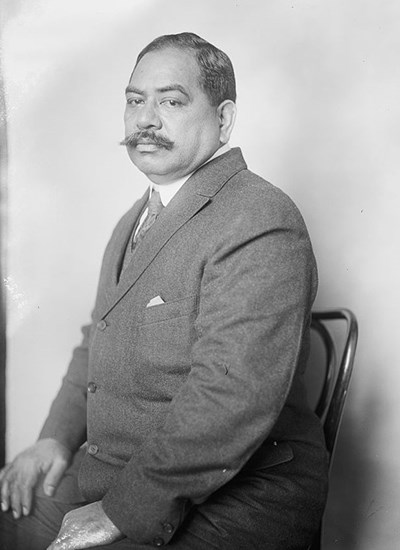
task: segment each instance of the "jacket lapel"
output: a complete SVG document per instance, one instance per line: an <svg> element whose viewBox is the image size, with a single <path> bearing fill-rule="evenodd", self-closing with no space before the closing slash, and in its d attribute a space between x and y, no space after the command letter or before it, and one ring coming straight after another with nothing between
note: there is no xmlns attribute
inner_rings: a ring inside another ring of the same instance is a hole
<svg viewBox="0 0 400 550"><path fill-rule="evenodd" d="M166 208L164 208L141 244L135 252L131 262L125 269L116 288L108 309L103 316L104 317L113 309L131 288L174 234L178 230L210 202L212 198L235 173L246 168L240 149L235 148L217 158L211 162L204 165L192 175L173 198ZM116 281L126 247L127 241L131 234L132 222L125 227L125 237L119 241L124 245L118 248L115 258L115 267L114 280ZM141 206L136 214L135 221L147 199L147 193L140 201Z"/></svg>
<svg viewBox="0 0 400 550"><path fill-rule="evenodd" d="M148 200L149 190L146 190L145 194L136 202L130 211L126 214L119 227L118 230L113 247L110 252L109 264L111 267L112 287L113 289L117 287L119 280L120 273L125 253L126 247L130 238L135 225Z"/></svg>

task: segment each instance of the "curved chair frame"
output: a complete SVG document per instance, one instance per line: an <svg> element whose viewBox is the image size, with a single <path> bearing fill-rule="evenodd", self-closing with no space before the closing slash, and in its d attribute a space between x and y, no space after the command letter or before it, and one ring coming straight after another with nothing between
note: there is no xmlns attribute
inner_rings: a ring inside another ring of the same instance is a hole
<svg viewBox="0 0 400 550"><path fill-rule="evenodd" d="M322 389L315 410L322 422L329 459L329 463L331 467L344 406L352 373L358 337L358 324L355 316L349 309L333 309L331 310L313 312L311 326L318 334L323 342L326 354L325 373ZM340 355L340 363L338 359L338 352L332 334L324 323L333 320L346 320L347 328L343 349ZM310 548L310 550L321 550L321 542L322 524Z"/></svg>
<svg viewBox="0 0 400 550"><path fill-rule="evenodd" d="M334 452L346 398L353 368L358 336L358 324L355 316L349 309L334 309L312 313L312 328L316 330L324 343L326 354L325 376L321 393L315 411L322 421L328 453L331 461ZM325 326L325 322L332 320L345 320L347 324L347 330L343 350L338 364L337 349L331 333Z"/></svg>

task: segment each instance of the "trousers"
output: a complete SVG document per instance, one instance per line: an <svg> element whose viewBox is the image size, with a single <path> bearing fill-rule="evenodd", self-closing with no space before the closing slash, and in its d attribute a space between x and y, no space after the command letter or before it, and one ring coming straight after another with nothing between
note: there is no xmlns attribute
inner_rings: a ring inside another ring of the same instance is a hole
<svg viewBox="0 0 400 550"><path fill-rule="evenodd" d="M167 547L173 550L307 550L319 526L325 503L327 490L326 477L321 474L321 465L324 461L323 457L307 450L307 445L293 444L294 457L291 461L263 469L245 469L232 480L208 498L204 503L193 507ZM0 513L0 550L45 550L56 537L65 513L87 503L80 495L77 483L77 469L74 463L64 477L55 495L51 498L44 495L40 482L37 488L32 513L15 521L11 512ZM147 544L140 544L126 538L112 544L98 547L98 550L148 550L156 545L151 541ZM301 470L296 462L304 465Z"/></svg>

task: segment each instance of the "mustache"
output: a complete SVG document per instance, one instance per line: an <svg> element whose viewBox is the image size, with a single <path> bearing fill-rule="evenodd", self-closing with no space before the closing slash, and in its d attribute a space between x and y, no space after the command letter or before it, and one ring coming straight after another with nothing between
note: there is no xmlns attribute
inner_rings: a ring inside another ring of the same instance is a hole
<svg viewBox="0 0 400 550"><path fill-rule="evenodd" d="M147 143L153 144L159 147L171 150L175 144L166 137L161 134L157 134L151 130L144 130L142 131L135 132L125 137L120 143L120 145L125 146L131 146L136 147L141 141L145 141Z"/></svg>

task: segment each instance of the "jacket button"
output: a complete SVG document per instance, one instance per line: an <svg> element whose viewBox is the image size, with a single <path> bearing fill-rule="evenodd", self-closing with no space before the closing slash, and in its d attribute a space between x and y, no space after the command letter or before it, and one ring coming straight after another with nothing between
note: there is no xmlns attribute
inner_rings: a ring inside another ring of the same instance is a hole
<svg viewBox="0 0 400 550"><path fill-rule="evenodd" d="M95 393L97 389L97 385L93 382L89 382L87 387L87 391L90 393Z"/></svg>
<svg viewBox="0 0 400 550"><path fill-rule="evenodd" d="M95 455L97 454L99 450L98 446L94 444L90 444L88 448L88 453L91 455Z"/></svg>
<svg viewBox="0 0 400 550"><path fill-rule="evenodd" d="M164 531L169 534L172 534L174 530L174 529L173 525L169 523L165 523L163 526Z"/></svg>
<svg viewBox="0 0 400 550"><path fill-rule="evenodd" d="M106 321L104 319L100 320L97 324L97 328L102 331L104 331L106 329L107 325Z"/></svg>
<svg viewBox="0 0 400 550"><path fill-rule="evenodd" d="M163 546L164 544L164 540L160 537L156 537L153 541L154 546L159 547Z"/></svg>

